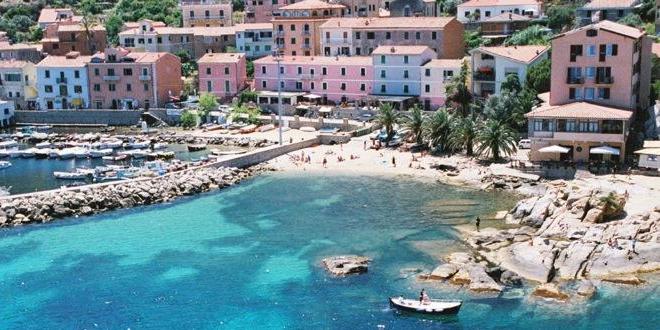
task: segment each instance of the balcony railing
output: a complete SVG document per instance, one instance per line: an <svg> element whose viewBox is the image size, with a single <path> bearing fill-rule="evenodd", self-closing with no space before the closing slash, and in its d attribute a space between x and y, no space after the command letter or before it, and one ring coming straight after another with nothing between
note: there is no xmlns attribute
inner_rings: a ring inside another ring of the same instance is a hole
<svg viewBox="0 0 660 330"><path fill-rule="evenodd" d="M280 37L284 36L285 32L282 30L277 30L275 33L275 35Z"/></svg>
<svg viewBox="0 0 660 330"><path fill-rule="evenodd" d="M568 84L583 84L584 82L584 78L582 77L567 77L566 82Z"/></svg>
<svg viewBox="0 0 660 330"><path fill-rule="evenodd" d="M309 49L311 48L311 44L302 44L302 48L305 49Z"/></svg>
<svg viewBox="0 0 660 330"><path fill-rule="evenodd" d="M309 30L303 30L302 35L305 36L309 36L311 35L311 31Z"/></svg>
<svg viewBox="0 0 660 330"><path fill-rule="evenodd" d="M310 74L299 74L298 77L302 80L310 80L314 78L314 75Z"/></svg>
<svg viewBox="0 0 660 330"><path fill-rule="evenodd" d="M60 78L56 78L56 83L59 84L66 84L67 82L67 78L62 78L62 77Z"/></svg>
<svg viewBox="0 0 660 330"><path fill-rule="evenodd" d="M151 76L149 75L140 75L139 78L140 81L147 81L151 80Z"/></svg>
<svg viewBox="0 0 660 330"><path fill-rule="evenodd" d="M613 76L601 77L597 76L596 79L596 83L599 84L612 84L613 82Z"/></svg>
<svg viewBox="0 0 660 330"><path fill-rule="evenodd" d="M116 75L105 75L104 77L103 75L103 80L106 81L118 81L120 78L120 76Z"/></svg>
<svg viewBox="0 0 660 330"><path fill-rule="evenodd" d="M484 81L495 81L495 73L493 72L475 72L473 77L474 77L475 80Z"/></svg>

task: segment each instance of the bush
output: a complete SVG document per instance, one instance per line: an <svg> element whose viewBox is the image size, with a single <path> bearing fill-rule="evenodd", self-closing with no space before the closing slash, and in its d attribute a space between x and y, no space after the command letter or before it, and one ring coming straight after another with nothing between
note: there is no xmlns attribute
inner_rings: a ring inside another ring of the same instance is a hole
<svg viewBox="0 0 660 330"><path fill-rule="evenodd" d="M250 124L260 124L259 116L261 115L261 111L257 108L238 105L240 106L235 106L231 114L231 118L233 122L242 122Z"/></svg>
<svg viewBox="0 0 660 330"><path fill-rule="evenodd" d="M180 122L182 127L186 129L192 128L196 126L197 124L197 115L187 110L184 110L180 117Z"/></svg>

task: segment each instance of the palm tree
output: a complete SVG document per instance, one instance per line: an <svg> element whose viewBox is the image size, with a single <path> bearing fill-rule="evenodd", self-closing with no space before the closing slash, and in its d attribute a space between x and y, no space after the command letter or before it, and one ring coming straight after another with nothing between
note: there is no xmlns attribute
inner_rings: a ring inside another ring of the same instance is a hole
<svg viewBox="0 0 660 330"><path fill-rule="evenodd" d="M467 156L473 156L473 148L480 126L472 117L467 117L465 118L456 118L453 122L451 131L449 135L449 146L454 149L461 150L466 150Z"/></svg>
<svg viewBox="0 0 660 330"><path fill-rule="evenodd" d="M464 61L461 67L459 74L447 85L446 90L447 97L446 100L449 104L453 104L461 113L463 117L467 116L469 111L469 107L473 97L467 85L467 80L469 73L469 69L467 65L467 61Z"/></svg>
<svg viewBox="0 0 660 330"><path fill-rule="evenodd" d="M99 25L99 21L98 16L88 12L85 12L81 20L81 24L84 30L83 34L89 50L93 53L98 52L96 41L93 37L93 30Z"/></svg>
<svg viewBox="0 0 660 330"><path fill-rule="evenodd" d="M410 132L414 138L417 144L422 144L423 140L423 135L424 125L426 118L421 108L416 105L410 110L410 114L406 117L404 121L404 125Z"/></svg>
<svg viewBox="0 0 660 330"><path fill-rule="evenodd" d="M398 113L394 109L390 103L384 103L380 105L375 121L385 128L387 135L385 142L389 142L394 135L394 126L400 122L400 117Z"/></svg>
<svg viewBox="0 0 660 330"><path fill-rule="evenodd" d="M516 151L517 134L507 125L499 120L489 119L483 127L478 132L476 136L476 140L478 144L477 151L478 154L483 155L489 153L492 157L496 161L501 159L501 155L510 155Z"/></svg>
<svg viewBox="0 0 660 330"><path fill-rule="evenodd" d="M431 147L438 150L444 151L448 150L449 146L448 142L451 128L452 117L446 109L440 109L433 114L427 122L425 129L425 135L428 140Z"/></svg>

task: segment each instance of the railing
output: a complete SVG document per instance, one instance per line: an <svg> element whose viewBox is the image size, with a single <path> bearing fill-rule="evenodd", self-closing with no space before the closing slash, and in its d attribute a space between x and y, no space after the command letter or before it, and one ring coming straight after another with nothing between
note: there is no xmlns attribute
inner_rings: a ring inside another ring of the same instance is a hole
<svg viewBox="0 0 660 330"><path fill-rule="evenodd" d="M311 31L309 30L303 30L302 35L305 36L311 36Z"/></svg>
<svg viewBox="0 0 660 330"><path fill-rule="evenodd" d="M566 82L568 84L583 84L584 82L584 78L582 77L567 77Z"/></svg>
<svg viewBox="0 0 660 330"><path fill-rule="evenodd" d="M596 83L599 84L612 84L613 82L613 76L603 77L596 76Z"/></svg>
<svg viewBox="0 0 660 330"><path fill-rule="evenodd" d="M120 78L120 76L116 75L105 75L104 77L103 75L103 80L106 81L118 81Z"/></svg>
<svg viewBox="0 0 660 330"><path fill-rule="evenodd" d="M576 141L597 142L607 143L608 142L623 142L624 138L623 134L619 133L605 133L601 131L595 132L580 132L574 131L574 132L540 131L534 131L529 133L529 137L536 138L548 138L556 140Z"/></svg>
<svg viewBox="0 0 660 330"><path fill-rule="evenodd" d="M484 81L495 81L495 73L493 72L485 73L487 72L475 72L473 77L474 77L475 80Z"/></svg>
<svg viewBox="0 0 660 330"><path fill-rule="evenodd" d="M149 75L140 75L139 78L140 81L147 81L151 80L151 76Z"/></svg>
<svg viewBox="0 0 660 330"><path fill-rule="evenodd" d="M311 48L311 44L302 44L302 48L305 49L309 49Z"/></svg>
<svg viewBox="0 0 660 330"><path fill-rule="evenodd" d="M282 30L277 30L275 33L275 35L280 37L284 36L285 32Z"/></svg>

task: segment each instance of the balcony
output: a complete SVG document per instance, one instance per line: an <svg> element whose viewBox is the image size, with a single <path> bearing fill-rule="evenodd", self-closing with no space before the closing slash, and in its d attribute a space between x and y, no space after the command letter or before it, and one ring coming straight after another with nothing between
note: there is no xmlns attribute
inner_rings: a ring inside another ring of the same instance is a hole
<svg viewBox="0 0 660 330"><path fill-rule="evenodd" d="M310 74L299 74L298 77L302 80L310 80L314 79L314 75Z"/></svg>
<svg viewBox="0 0 660 330"><path fill-rule="evenodd" d="M481 81L495 81L495 75L494 71L476 71L473 76L474 80Z"/></svg>
<svg viewBox="0 0 660 330"><path fill-rule="evenodd" d="M597 76L595 81L597 85L598 84L613 84L613 77L611 76L603 77Z"/></svg>
<svg viewBox="0 0 660 330"><path fill-rule="evenodd" d="M67 78L62 77L60 78L56 78L56 83L59 84L67 84Z"/></svg>
<svg viewBox="0 0 660 330"><path fill-rule="evenodd" d="M302 44L302 49L309 49L311 48L311 44Z"/></svg>
<svg viewBox="0 0 660 330"><path fill-rule="evenodd" d="M120 78L120 76L116 75L105 75L104 77L103 75L103 80L106 81L118 81Z"/></svg>
<svg viewBox="0 0 660 330"><path fill-rule="evenodd" d="M311 36L311 31L309 30L303 30L302 35L305 36Z"/></svg>
<svg viewBox="0 0 660 330"><path fill-rule="evenodd" d="M573 141L580 141L602 143L624 143L624 134L612 134L596 132L593 133L589 132L555 132L551 138L556 140Z"/></svg>
<svg viewBox="0 0 660 330"><path fill-rule="evenodd" d="M149 75L140 75L139 78L140 81L149 81L151 80L151 76Z"/></svg>
<svg viewBox="0 0 660 330"><path fill-rule="evenodd" d="M283 37L285 34L286 33L282 30L277 30L275 33L275 35L279 37Z"/></svg>
<svg viewBox="0 0 660 330"><path fill-rule="evenodd" d="M566 82L568 84L583 84L584 82L584 78L582 77L569 77L571 76L567 77Z"/></svg>

